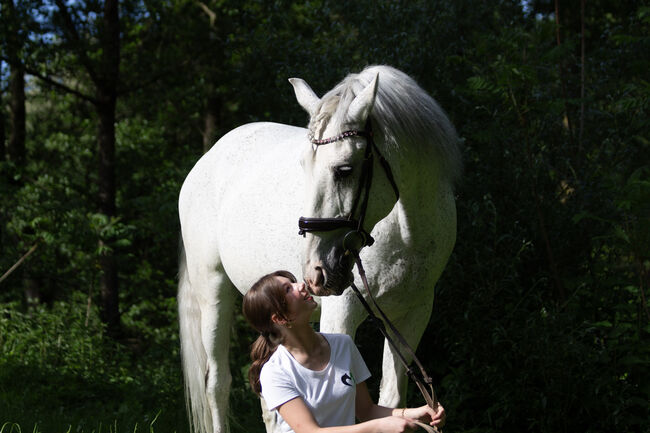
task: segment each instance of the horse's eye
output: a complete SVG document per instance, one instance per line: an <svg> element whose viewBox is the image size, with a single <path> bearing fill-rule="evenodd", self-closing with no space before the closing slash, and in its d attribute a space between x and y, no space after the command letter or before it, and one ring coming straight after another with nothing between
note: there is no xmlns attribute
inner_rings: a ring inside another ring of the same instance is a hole
<svg viewBox="0 0 650 433"><path fill-rule="evenodd" d="M353 169L354 168L350 165L340 165L342 166L335 167L334 170L334 176L336 180L342 179L347 177L352 173Z"/></svg>

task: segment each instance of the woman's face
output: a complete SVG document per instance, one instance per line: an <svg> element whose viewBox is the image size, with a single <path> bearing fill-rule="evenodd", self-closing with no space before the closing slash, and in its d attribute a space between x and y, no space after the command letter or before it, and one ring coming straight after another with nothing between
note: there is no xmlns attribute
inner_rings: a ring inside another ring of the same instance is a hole
<svg viewBox="0 0 650 433"><path fill-rule="evenodd" d="M288 315L291 321L298 321L302 318L306 318L306 321L308 321L312 313L317 306L316 302L306 289L305 282L293 282L286 277L276 276L282 287L284 289L288 308Z"/></svg>

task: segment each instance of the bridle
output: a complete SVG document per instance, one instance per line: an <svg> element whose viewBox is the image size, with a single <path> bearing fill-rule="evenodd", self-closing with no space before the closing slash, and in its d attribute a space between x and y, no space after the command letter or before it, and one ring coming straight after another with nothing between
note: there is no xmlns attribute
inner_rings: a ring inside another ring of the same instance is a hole
<svg viewBox="0 0 650 433"><path fill-rule="evenodd" d="M357 136L366 138L366 144L359 182L351 210L347 217L329 218L299 217L299 234L304 236L309 232L318 232L331 231L345 228L350 229L344 237L343 246L346 251L354 249L359 250L365 246L371 246L375 241L363 227L366 214L373 175L373 162L375 153L394 191L397 201L399 197L399 191L388 161L382 156L374 141L370 120L368 118L364 130L348 130L334 137L320 139L310 138L311 143L316 146L326 145L348 138ZM353 218L359 206L359 214L358 219Z"/></svg>
<svg viewBox="0 0 650 433"><path fill-rule="evenodd" d="M366 138L366 144L361 174L354 201L350 212L347 218L333 218L299 217L299 235L305 236L309 232L322 232L343 229L349 229L343 239L343 246L346 254L353 254L364 287L375 308L383 319L379 319L354 283L349 284L368 313L370 318L391 346L406 369L406 373L416 384L429 406L435 409L439 404L432 385L432 380L417 357L414 351L381 309L370 292L364 269L358 252L365 246L371 246L374 242L372 236L363 228L363 224L367 209L373 174L373 160L375 153L394 191L397 200L399 200L399 191L388 162L381 154L374 141L370 120L368 118L364 130L350 130L333 137L322 139L316 139L310 135L310 142L316 146L325 145L351 137L357 136ZM410 366L386 328L386 323L402 347L407 350L418 367L420 375ZM440 429L415 421L419 426L430 433L439 433ZM359 219L353 219L358 205L360 204Z"/></svg>

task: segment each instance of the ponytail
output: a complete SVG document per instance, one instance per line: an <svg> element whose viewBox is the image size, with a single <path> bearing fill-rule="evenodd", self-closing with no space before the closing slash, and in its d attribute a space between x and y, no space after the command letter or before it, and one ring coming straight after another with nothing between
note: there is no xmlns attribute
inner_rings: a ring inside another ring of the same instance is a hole
<svg viewBox="0 0 650 433"><path fill-rule="evenodd" d="M252 363L248 373L248 377L251 388L255 393L260 394L261 390L260 376L263 365L266 363L277 348L278 344L274 344L271 342L270 335L260 335L252 345L250 357L251 357Z"/></svg>
<svg viewBox="0 0 650 433"><path fill-rule="evenodd" d="M284 277L295 283L296 279L292 274L286 271L277 271L263 277L254 284L244 297L242 305L243 313L247 321L261 334L251 346L251 357L252 363L248 374L249 382L253 391L260 395L261 389L260 376L263 365L267 362L282 341L279 333L271 318L273 314L286 318L288 307L284 290L276 277Z"/></svg>

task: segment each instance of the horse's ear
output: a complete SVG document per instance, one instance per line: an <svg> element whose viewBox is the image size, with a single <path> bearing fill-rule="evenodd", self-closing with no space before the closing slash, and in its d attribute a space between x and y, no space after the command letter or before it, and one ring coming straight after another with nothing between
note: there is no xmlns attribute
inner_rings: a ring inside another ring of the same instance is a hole
<svg viewBox="0 0 650 433"><path fill-rule="evenodd" d="M367 119L369 114L373 107L378 87L378 73L369 85L362 90L351 103L348 110L348 116L350 120L363 124Z"/></svg>
<svg viewBox="0 0 650 433"><path fill-rule="evenodd" d="M320 103L320 98L316 95L308 84L303 80L299 78L290 78L289 81L293 86L297 101L310 116L313 116L319 103Z"/></svg>

